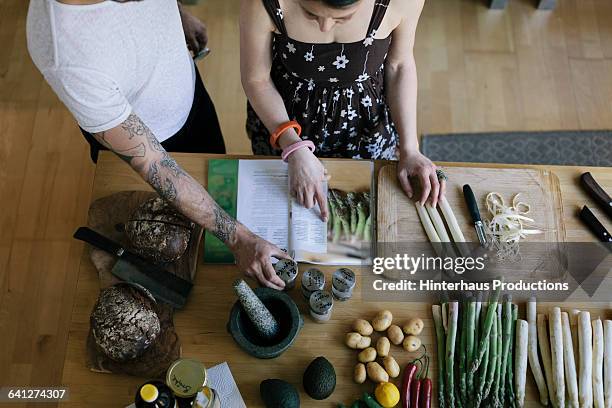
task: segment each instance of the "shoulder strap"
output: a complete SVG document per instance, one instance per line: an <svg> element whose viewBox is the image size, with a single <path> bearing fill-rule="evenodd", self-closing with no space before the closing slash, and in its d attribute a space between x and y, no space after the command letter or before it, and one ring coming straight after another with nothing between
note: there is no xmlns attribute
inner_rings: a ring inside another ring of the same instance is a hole
<svg viewBox="0 0 612 408"><path fill-rule="evenodd" d="M283 11L280 5L278 0L262 0L264 6L277 29L281 33L286 35L287 33L284 21Z"/></svg>
<svg viewBox="0 0 612 408"><path fill-rule="evenodd" d="M389 6L390 0L375 0L374 10L372 16L368 30L368 36L372 36L379 28L383 20Z"/></svg>

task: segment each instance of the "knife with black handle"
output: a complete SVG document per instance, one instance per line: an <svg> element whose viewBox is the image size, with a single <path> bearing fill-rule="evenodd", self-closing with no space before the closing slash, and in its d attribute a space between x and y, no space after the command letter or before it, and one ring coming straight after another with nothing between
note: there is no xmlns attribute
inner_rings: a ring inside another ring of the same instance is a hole
<svg viewBox="0 0 612 408"><path fill-rule="evenodd" d="M580 178L582 186L597 203L598 203L612 220L612 199L608 193L599 185L590 172L587 172L582 174Z"/></svg>
<svg viewBox="0 0 612 408"><path fill-rule="evenodd" d="M166 270L162 267L147 261L138 255L131 252L118 243L110 239L87 227L80 227L74 234L74 238L83 241L118 257L118 258L126 261L134 266L153 280L163 285L170 290L178 293L185 297L189 294L193 286L192 283Z"/></svg>
<svg viewBox="0 0 612 408"><path fill-rule="evenodd" d="M596 217L589 208L585 205L582 209L579 214L580 218L589 228L597 237L600 241L605 242L612 242L612 237L606 229Z"/></svg>
<svg viewBox="0 0 612 408"><path fill-rule="evenodd" d="M467 184L463 186L463 191L465 200L472 219L473 220L478 239L482 247L487 247L487 241L483 224L480 213L475 196L470 186Z"/></svg>

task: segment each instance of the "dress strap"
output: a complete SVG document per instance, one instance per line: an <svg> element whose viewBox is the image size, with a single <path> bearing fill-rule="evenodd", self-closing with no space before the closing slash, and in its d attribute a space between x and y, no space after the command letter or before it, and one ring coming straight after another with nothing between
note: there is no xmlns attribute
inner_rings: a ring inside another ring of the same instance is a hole
<svg viewBox="0 0 612 408"><path fill-rule="evenodd" d="M283 10L280 5L279 0L262 0L264 6L278 31L285 35L287 34L286 28L284 22Z"/></svg>
<svg viewBox="0 0 612 408"><path fill-rule="evenodd" d="M375 33L379 28L383 20L389 6L390 0L375 0L374 8L371 20L369 25L368 32L368 36L374 37Z"/></svg>

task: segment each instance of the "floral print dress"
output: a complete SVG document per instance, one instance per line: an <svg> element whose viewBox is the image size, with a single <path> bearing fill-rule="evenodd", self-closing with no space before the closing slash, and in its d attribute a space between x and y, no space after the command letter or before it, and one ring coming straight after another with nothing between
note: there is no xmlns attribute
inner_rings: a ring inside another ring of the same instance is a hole
<svg viewBox="0 0 612 408"><path fill-rule="evenodd" d="M397 159L398 134L392 121L389 108L385 100L384 65L391 42L391 36L384 39L375 38L391 0L376 0L366 39L352 43L332 43L314 44L299 42L288 37L283 18L283 12L277 0L262 0L279 33L275 33L272 44L273 58L271 77L284 102L290 118L297 121L302 127L302 139L314 142L317 156L374 159ZM260 155L279 155L280 151L271 147L269 143L269 132L248 103L247 131L251 139L253 153Z"/></svg>

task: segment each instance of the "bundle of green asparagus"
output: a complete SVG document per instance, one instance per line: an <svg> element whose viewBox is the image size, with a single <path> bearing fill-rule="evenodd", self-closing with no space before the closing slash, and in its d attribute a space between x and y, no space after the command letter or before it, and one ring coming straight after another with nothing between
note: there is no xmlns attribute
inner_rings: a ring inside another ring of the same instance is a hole
<svg viewBox="0 0 612 408"><path fill-rule="evenodd" d="M371 240L372 222L370 207L370 196L369 192L346 192L335 189L329 189L328 194L329 215L328 228L328 233L332 242L347 242L352 243Z"/></svg>
<svg viewBox="0 0 612 408"><path fill-rule="evenodd" d="M487 303L481 301L480 297L468 295L460 301L444 301L439 305L433 305L432 310L436 333L438 369L438 394L439 406L449 408L506 407L518 407L514 387L514 344L518 307L512 303L510 296L506 296L503 302L499 302L500 294L499 288L491 294Z"/></svg>

